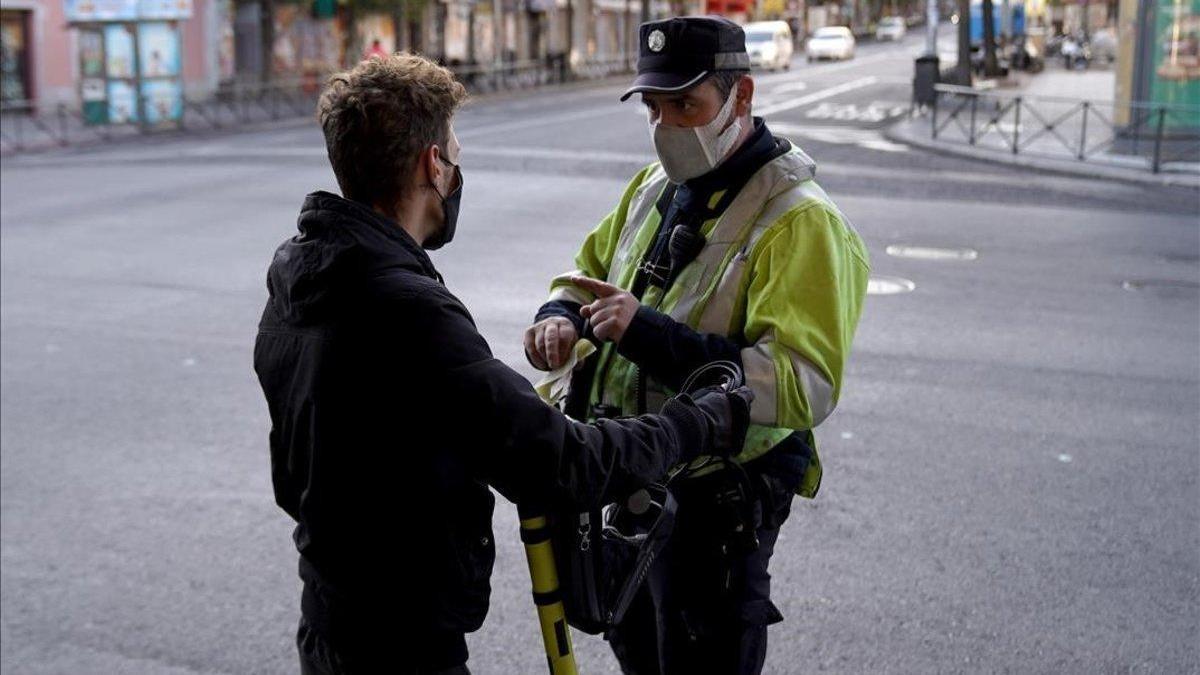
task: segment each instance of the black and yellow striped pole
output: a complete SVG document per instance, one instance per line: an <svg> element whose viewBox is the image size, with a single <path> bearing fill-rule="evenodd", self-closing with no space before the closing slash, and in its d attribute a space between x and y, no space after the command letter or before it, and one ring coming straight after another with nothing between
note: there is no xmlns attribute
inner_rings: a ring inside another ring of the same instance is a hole
<svg viewBox="0 0 1200 675"><path fill-rule="evenodd" d="M551 543L551 531L546 517L519 506L520 534L525 550L531 576L533 595L539 619L550 675L578 675L575 658L560 592L557 570Z"/></svg>

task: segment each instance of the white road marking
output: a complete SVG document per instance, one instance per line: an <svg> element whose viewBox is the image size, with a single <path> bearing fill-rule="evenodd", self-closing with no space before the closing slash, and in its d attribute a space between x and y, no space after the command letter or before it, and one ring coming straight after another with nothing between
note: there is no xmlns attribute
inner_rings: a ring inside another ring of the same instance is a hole
<svg viewBox="0 0 1200 675"><path fill-rule="evenodd" d="M876 140L868 140L860 142L856 145L863 148L883 152L900 153L909 151L909 146L902 144L889 141L883 138Z"/></svg>
<svg viewBox="0 0 1200 675"><path fill-rule="evenodd" d="M556 115L532 116L522 119L459 129L454 130L459 138L467 138L521 130L549 125L582 120L611 115L620 114L620 109L615 106L602 106L595 108L569 112Z"/></svg>
<svg viewBox="0 0 1200 675"><path fill-rule="evenodd" d="M870 276L868 282L867 295L887 295L907 293L915 290L915 283L910 280L897 277L879 276Z"/></svg>
<svg viewBox="0 0 1200 675"><path fill-rule="evenodd" d="M773 87L768 95L773 96L806 90L808 86L806 82L802 81L795 81L786 83Z"/></svg>
<svg viewBox="0 0 1200 675"><path fill-rule="evenodd" d="M511 158L524 158L605 162L614 163L641 163L646 164L657 159L652 152L640 153L623 153L597 150L571 151L543 148L505 147L470 146L463 149L463 156L469 158L473 156Z"/></svg>
<svg viewBox="0 0 1200 675"><path fill-rule="evenodd" d="M978 259L978 251L967 248L960 248L954 249L927 247L899 245L889 245L885 250L887 254L896 257L937 261L952 260L971 261Z"/></svg>
<svg viewBox="0 0 1200 675"><path fill-rule="evenodd" d="M814 126L784 123L773 123L769 126L775 133L791 138L800 138L838 145L854 145L867 149L891 153L907 152L910 148L906 145L892 142L883 138L880 131L841 126Z"/></svg>
<svg viewBox="0 0 1200 675"><path fill-rule="evenodd" d="M754 111L759 115L766 116L780 112L793 109L874 84L879 80L874 76L867 76L815 92L806 96L764 107Z"/></svg>

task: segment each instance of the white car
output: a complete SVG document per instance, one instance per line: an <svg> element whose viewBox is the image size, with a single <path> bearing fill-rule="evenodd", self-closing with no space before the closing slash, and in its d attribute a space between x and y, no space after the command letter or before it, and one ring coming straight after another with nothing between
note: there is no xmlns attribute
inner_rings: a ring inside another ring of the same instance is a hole
<svg viewBox="0 0 1200 675"><path fill-rule="evenodd" d="M889 16L881 19L877 25L875 34L877 42L887 40L898 41L904 38L906 34L906 26L905 22L901 17L893 16Z"/></svg>
<svg viewBox="0 0 1200 675"><path fill-rule="evenodd" d="M856 45L856 41L849 28L840 26L819 28L809 39L807 43L806 52L808 61L824 59L848 59L853 58Z"/></svg>
<svg viewBox="0 0 1200 675"><path fill-rule="evenodd" d="M787 23L783 21L765 21L744 25L746 47L752 67L774 70L789 69L794 50L792 32Z"/></svg>

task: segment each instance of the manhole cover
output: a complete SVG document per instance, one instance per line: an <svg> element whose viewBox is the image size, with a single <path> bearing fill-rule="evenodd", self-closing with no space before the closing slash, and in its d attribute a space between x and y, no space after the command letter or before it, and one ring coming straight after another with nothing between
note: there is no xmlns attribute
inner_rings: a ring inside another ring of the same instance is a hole
<svg viewBox="0 0 1200 675"><path fill-rule="evenodd" d="M1125 290L1155 292L1172 294L1181 293L1189 293L1200 291L1200 283L1188 280L1160 279L1143 279L1141 280L1127 280L1122 282L1122 286Z"/></svg>
<svg viewBox="0 0 1200 675"><path fill-rule="evenodd" d="M978 256L978 252L972 249L964 248L944 248L898 245L891 245L886 248L886 253L891 256L916 259L941 261L950 260L964 261L975 260Z"/></svg>
<svg viewBox="0 0 1200 675"><path fill-rule="evenodd" d="M867 293L871 295L888 295L906 293L915 290L915 283L909 280L897 277L879 276L871 276L868 282Z"/></svg>

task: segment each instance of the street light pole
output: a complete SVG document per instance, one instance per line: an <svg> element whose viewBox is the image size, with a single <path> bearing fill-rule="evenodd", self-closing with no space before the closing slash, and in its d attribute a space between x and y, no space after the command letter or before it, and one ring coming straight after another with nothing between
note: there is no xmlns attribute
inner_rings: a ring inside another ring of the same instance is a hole
<svg viewBox="0 0 1200 675"><path fill-rule="evenodd" d="M970 56L971 52L970 39L970 0L958 0L958 15L957 34L958 40L957 55L958 85L970 86L972 79Z"/></svg>
<svg viewBox="0 0 1200 675"><path fill-rule="evenodd" d="M938 0L927 0L927 12L926 47L925 54L928 56L936 56L938 52L937 49L937 32L939 17L938 4Z"/></svg>
<svg viewBox="0 0 1200 675"><path fill-rule="evenodd" d="M501 72L503 67L503 38L504 32L502 6L502 0L493 0L493 37L494 77L499 78Z"/></svg>

